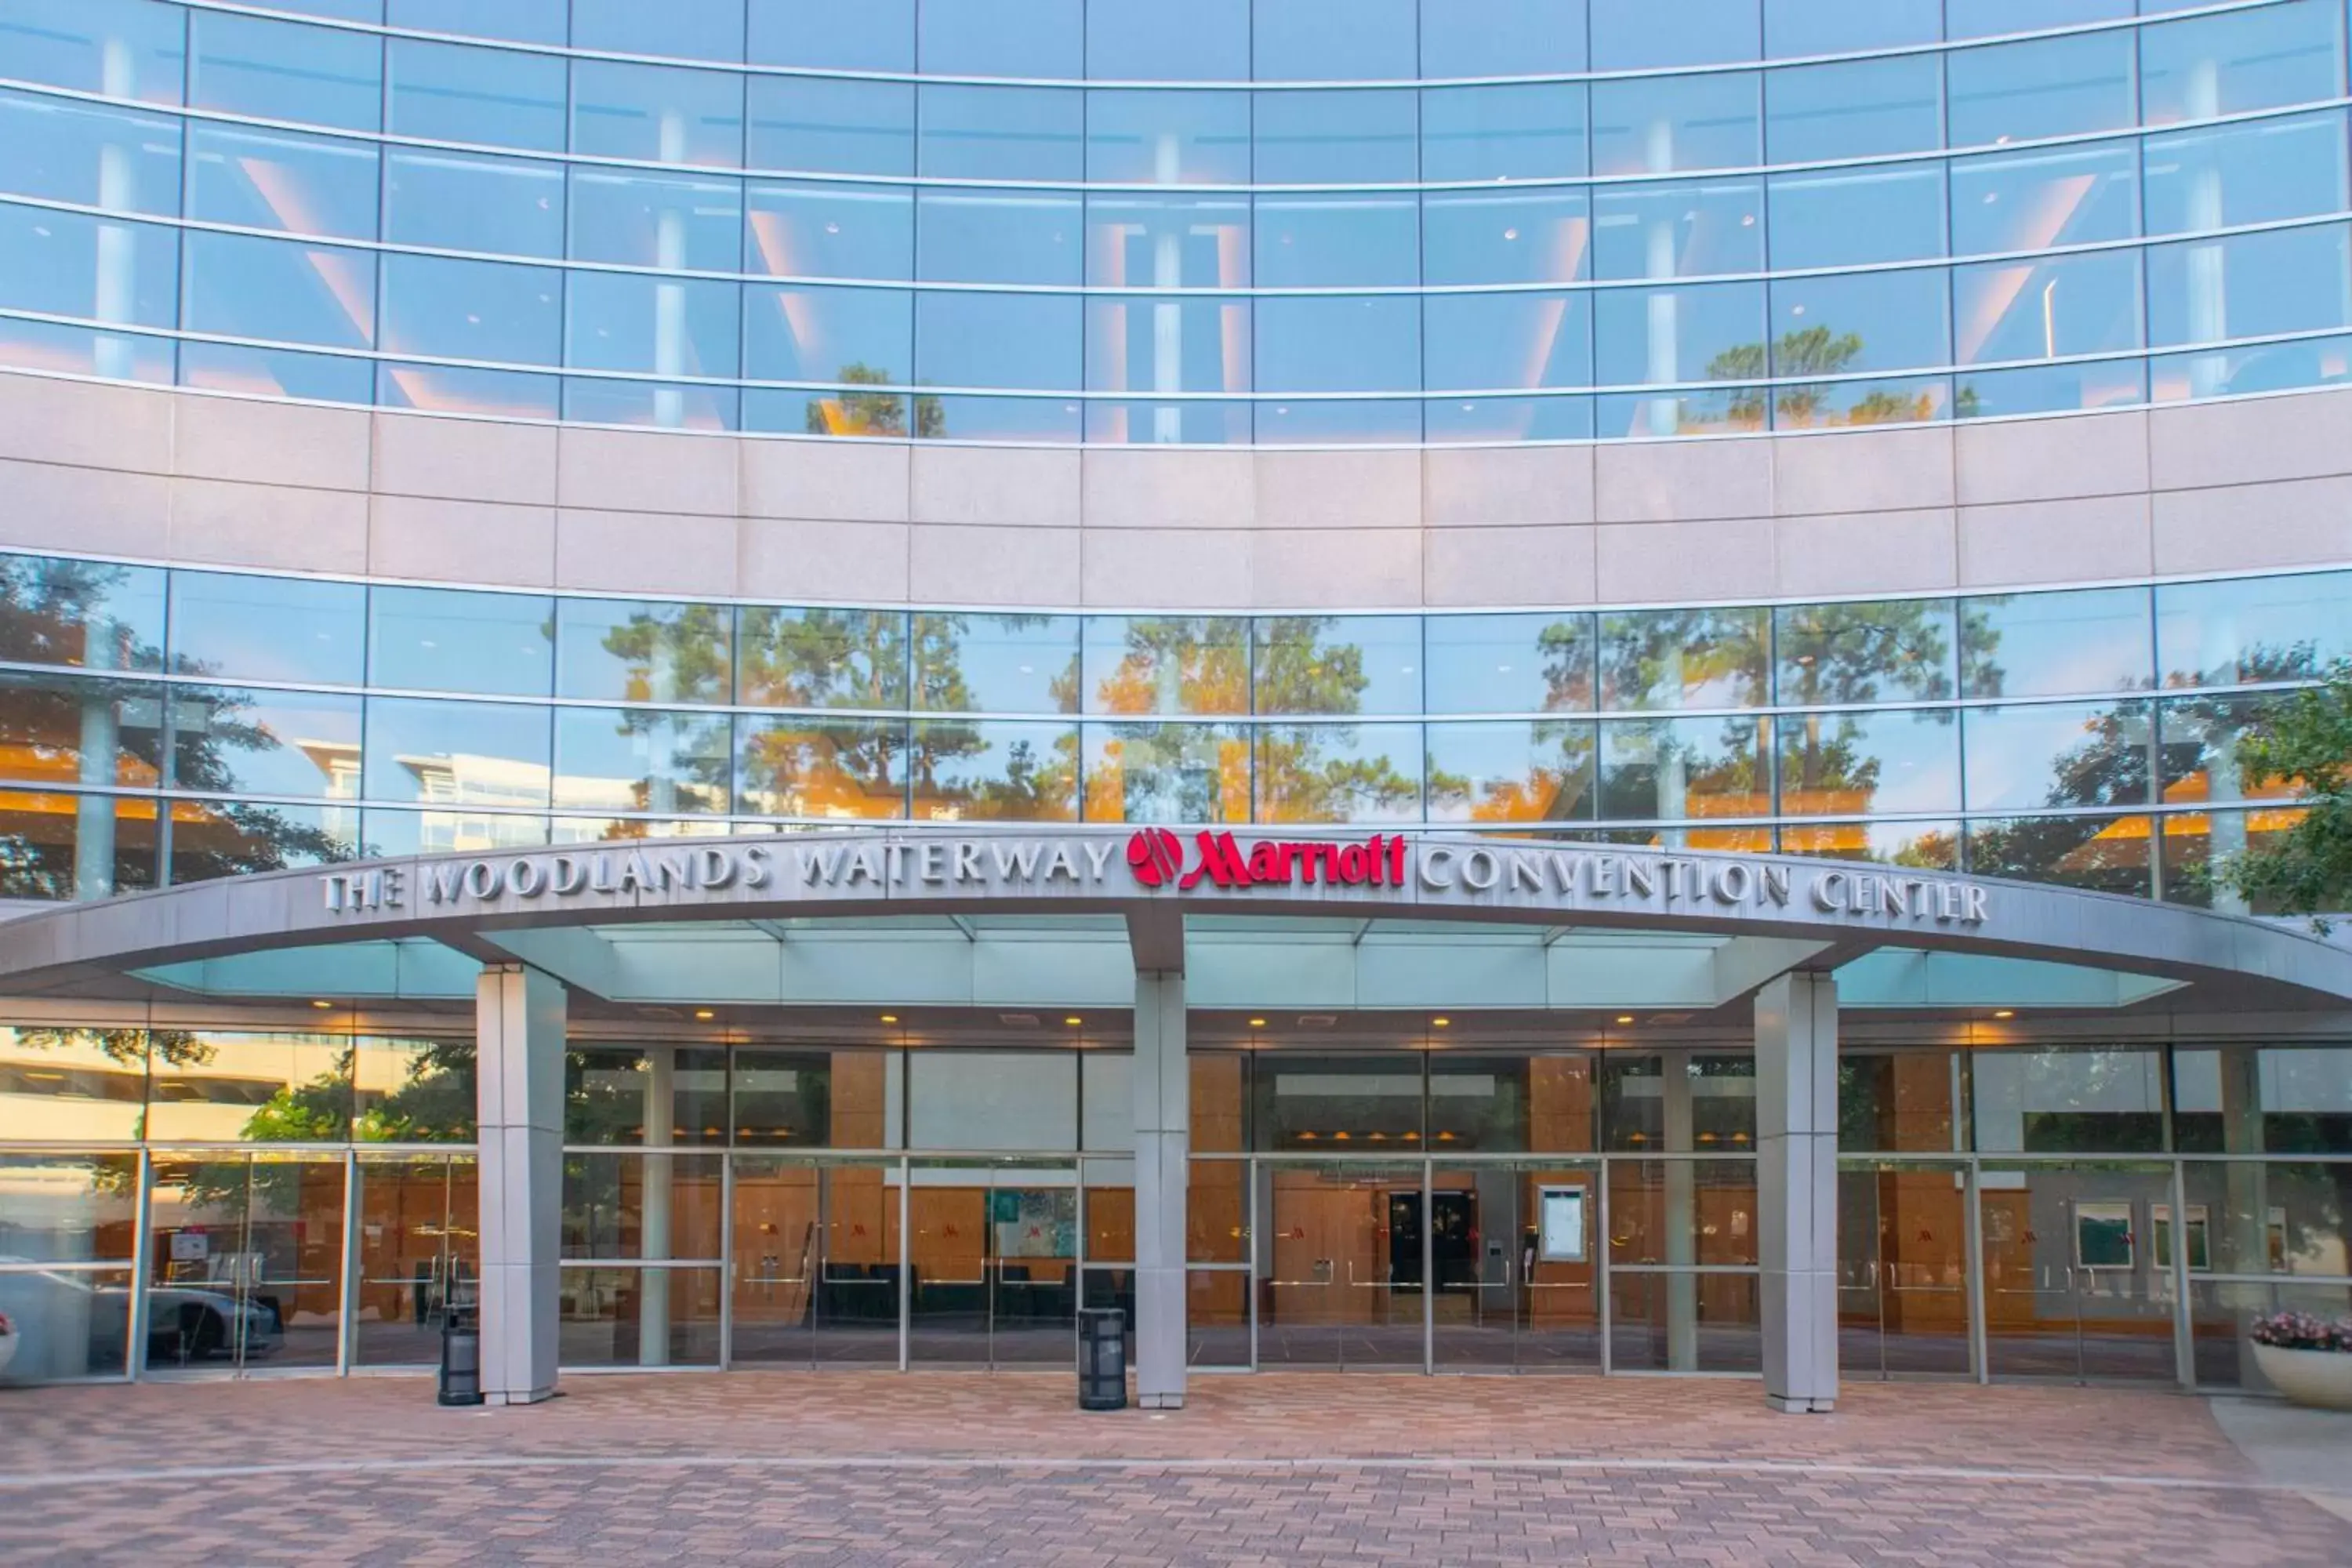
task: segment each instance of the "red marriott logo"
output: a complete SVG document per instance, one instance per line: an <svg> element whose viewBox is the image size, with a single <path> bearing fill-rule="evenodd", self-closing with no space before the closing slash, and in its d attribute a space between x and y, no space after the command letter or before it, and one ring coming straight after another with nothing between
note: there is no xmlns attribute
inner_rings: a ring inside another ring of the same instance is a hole
<svg viewBox="0 0 2352 1568"><path fill-rule="evenodd" d="M1126 858L1137 880L1147 889L1171 885L1187 890L1204 879L1220 888L1302 884L1402 886L1405 882L1407 841L1402 837L1373 836L1367 842L1344 844L1328 841L1258 841L1244 853L1233 833L1202 831L1196 836L1197 859L1187 868L1183 843L1174 832L1162 828L1144 828L1129 837Z"/></svg>

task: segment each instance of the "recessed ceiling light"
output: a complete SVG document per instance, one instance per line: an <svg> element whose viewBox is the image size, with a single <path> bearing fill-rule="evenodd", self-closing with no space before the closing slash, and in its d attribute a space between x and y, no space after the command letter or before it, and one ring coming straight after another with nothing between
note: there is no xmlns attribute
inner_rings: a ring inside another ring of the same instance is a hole
<svg viewBox="0 0 2352 1568"><path fill-rule="evenodd" d="M1432 1023L1433 1027L1444 1028L1450 1026L1450 1018L1442 1016L1433 1018Z"/></svg>
<svg viewBox="0 0 2352 1568"><path fill-rule="evenodd" d="M882 1014L879 1020L885 1024L896 1024L899 1021L898 1016L893 1014Z"/></svg>
<svg viewBox="0 0 2352 1568"><path fill-rule="evenodd" d="M1266 1021L1264 1017L1254 1017L1249 1020L1249 1026L1253 1028L1261 1028L1265 1026Z"/></svg>
<svg viewBox="0 0 2352 1568"><path fill-rule="evenodd" d="M1071 1016L1065 1018L1066 1025L1076 1026L1082 1025L1083 1020L1080 1016Z"/></svg>
<svg viewBox="0 0 2352 1568"><path fill-rule="evenodd" d="M310 1005L315 1008L324 1010L332 1008L333 1005L331 1001L320 999L314 999Z"/></svg>
<svg viewBox="0 0 2352 1568"><path fill-rule="evenodd" d="M1996 1020L2005 1020L2013 1018L2016 1015L2013 1009L2000 1009L1995 1011L1992 1016Z"/></svg>
<svg viewBox="0 0 2352 1568"><path fill-rule="evenodd" d="M1621 1015L1616 1016L1616 1022L1620 1025L1630 1025L1635 1022L1634 1015Z"/></svg>
<svg viewBox="0 0 2352 1568"><path fill-rule="evenodd" d="M698 1020L708 1021L716 1017L713 1010L706 1008L695 1010L694 1016Z"/></svg>

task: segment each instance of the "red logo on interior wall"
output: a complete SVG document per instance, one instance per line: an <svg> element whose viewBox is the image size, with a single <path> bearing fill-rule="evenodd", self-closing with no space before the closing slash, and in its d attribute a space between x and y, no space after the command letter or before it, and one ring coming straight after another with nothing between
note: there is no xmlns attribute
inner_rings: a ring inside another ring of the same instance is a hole
<svg viewBox="0 0 2352 1568"><path fill-rule="evenodd" d="M1376 835L1363 843L1345 844L1329 841L1259 841L1244 852L1233 833L1200 832L1195 838L1197 859L1187 868L1184 845L1176 834L1165 828L1143 828L1129 837L1126 858L1139 884L1154 889L1171 884L1180 890L1190 889L1204 879L1218 888L1244 888L1265 884L1404 885L1406 842L1402 837Z"/></svg>

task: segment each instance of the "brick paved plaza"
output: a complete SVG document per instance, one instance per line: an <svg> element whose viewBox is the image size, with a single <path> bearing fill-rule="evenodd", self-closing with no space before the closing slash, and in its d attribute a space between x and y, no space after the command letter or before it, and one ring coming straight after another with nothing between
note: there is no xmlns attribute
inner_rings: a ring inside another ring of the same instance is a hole
<svg viewBox="0 0 2352 1568"><path fill-rule="evenodd" d="M1181 1413L1077 1414L1066 1374L868 1375L574 1376L558 1402L532 1409L440 1411L421 1380L390 1378L34 1389L0 1394L0 1563L1827 1563L2312 1564L2352 1563L2352 1523L2263 1476L2229 1443L2201 1400L2159 1393L1931 1384L1851 1385L1834 1415L1773 1416L1750 1382L1297 1375L1197 1380Z"/></svg>

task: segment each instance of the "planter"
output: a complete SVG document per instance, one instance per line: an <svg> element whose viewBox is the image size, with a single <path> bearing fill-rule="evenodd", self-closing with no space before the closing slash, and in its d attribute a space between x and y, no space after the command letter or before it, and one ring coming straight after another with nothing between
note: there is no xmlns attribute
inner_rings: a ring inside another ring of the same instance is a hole
<svg viewBox="0 0 2352 1568"><path fill-rule="evenodd" d="M2352 1352L2286 1348L2254 1342L2252 1348L2257 1364L2279 1392L2293 1403L2313 1407L2352 1412Z"/></svg>

